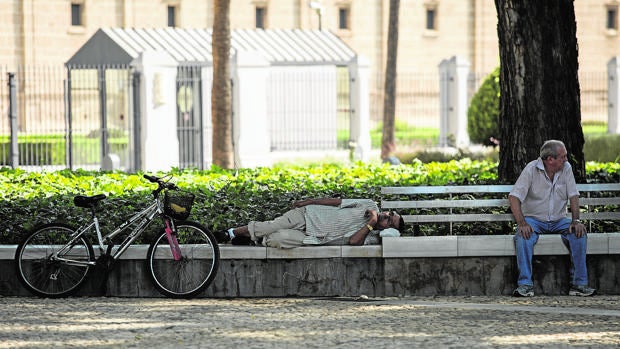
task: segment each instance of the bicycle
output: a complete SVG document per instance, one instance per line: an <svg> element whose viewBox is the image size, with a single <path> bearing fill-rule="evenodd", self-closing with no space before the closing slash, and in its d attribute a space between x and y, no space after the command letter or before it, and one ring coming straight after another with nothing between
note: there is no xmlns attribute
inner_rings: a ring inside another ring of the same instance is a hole
<svg viewBox="0 0 620 349"><path fill-rule="evenodd" d="M136 213L110 233L103 237L96 212L99 203L106 198L105 194L90 196L78 195L74 197L74 205L91 210L91 219L77 229L59 221L38 226L18 245L15 255L17 274L23 285L34 294L42 297L57 298L72 295L83 285L90 275L91 270L101 266L108 272L116 260L126 251L157 217L161 218L163 227L150 244L146 258L147 269L154 285L161 294L173 298L192 298L208 287L215 277L218 269L220 254L216 239L208 229L197 222L187 221L195 196L188 192L180 190L175 184L170 182L170 177L161 178L145 174L144 178L158 185L152 192L153 200L147 207ZM95 259L94 248L87 237L92 230L95 230L98 242L99 258ZM127 235L115 249L113 239L124 231ZM163 201L160 194L164 191Z"/></svg>

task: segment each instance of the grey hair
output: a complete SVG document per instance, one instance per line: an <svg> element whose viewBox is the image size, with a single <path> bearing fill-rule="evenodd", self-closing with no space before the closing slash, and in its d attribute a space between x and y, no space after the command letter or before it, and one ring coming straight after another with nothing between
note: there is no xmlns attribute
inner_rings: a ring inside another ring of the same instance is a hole
<svg viewBox="0 0 620 349"><path fill-rule="evenodd" d="M560 149L566 149L566 148L563 142L558 140L546 140L540 149L540 158L544 160L548 158L550 156L555 157L557 156Z"/></svg>

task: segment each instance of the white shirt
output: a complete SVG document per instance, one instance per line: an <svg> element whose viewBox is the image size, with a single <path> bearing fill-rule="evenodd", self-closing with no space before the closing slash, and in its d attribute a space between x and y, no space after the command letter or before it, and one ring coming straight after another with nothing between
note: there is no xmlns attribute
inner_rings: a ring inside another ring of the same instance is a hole
<svg viewBox="0 0 620 349"><path fill-rule="evenodd" d="M566 217L567 211L566 209L569 198L579 195L571 166L568 162L565 162L563 169L555 173L553 180L548 177L545 171L542 159L540 158L528 163L520 175L509 195L513 196L519 199L521 203L522 212L525 217L531 217L543 222L552 221L556 221Z"/></svg>

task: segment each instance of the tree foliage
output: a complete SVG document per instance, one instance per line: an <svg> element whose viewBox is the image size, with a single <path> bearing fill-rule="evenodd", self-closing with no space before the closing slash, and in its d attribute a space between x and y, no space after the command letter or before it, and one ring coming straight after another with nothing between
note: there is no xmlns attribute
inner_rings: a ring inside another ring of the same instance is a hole
<svg viewBox="0 0 620 349"><path fill-rule="evenodd" d="M499 139L499 104L500 94L499 71L499 67L486 77L486 78L476 93L472 98L468 112L468 134L472 142L475 143L489 145L494 143L490 141L490 137Z"/></svg>

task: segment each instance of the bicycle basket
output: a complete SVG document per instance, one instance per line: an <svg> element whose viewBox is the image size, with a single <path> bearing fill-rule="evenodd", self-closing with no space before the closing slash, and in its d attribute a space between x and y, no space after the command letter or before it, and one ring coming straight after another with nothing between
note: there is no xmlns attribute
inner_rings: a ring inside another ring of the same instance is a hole
<svg viewBox="0 0 620 349"><path fill-rule="evenodd" d="M187 192L182 191L178 191L166 190L164 198L164 213L171 218L179 220L183 220L189 217L192 206L194 201L195 195Z"/></svg>

